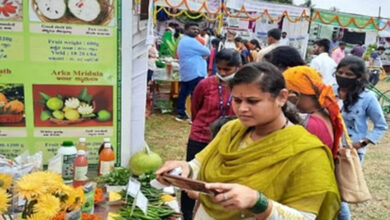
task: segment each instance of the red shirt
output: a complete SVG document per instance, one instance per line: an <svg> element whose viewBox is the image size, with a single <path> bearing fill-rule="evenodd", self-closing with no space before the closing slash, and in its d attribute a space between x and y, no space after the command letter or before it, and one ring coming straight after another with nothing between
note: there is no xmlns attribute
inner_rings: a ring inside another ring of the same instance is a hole
<svg viewBox="0 0 390 220"><path fill-rule="evenodd" d="M205 143L209 143L211 138L210 131L210 126L215 120L219 119L222 115L220 107L220 98L217 79L216 76L212 76L205 79L201 80L194 90L192 98L191 109L191 115L192 123L191 130L189 138L192 140ZM227 110L227 103L231 94L229 88L226 86L222 86L223 107L225 116L234 115L231 103Z"/></svg>

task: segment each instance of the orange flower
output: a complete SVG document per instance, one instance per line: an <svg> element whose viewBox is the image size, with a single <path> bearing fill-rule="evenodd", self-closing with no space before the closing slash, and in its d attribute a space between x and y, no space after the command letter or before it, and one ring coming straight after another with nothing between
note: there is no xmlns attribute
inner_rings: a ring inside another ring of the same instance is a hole
<svg viewBox="0 0 390 220"><path fill-rule="evenodd" d="M94 201L97 202L101 201L103 196L103 192L101 188L96 188L95 191L94 197Z"/></svg>

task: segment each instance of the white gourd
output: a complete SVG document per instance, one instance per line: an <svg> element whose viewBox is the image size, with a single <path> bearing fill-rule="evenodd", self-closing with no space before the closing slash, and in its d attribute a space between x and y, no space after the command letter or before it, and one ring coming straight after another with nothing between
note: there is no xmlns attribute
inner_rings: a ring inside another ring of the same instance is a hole
<svg viewBox="0 0 390 220"><path fill-rule="evenodd" d="M71 13L77 18L84 21L89 22L95 20L101 12L101 8L99 2L96 0L69 0L68 3L68 7Z"/></svg>
<svg viewBox="0 0 390 220"><path fill-rule="evenodd" d="M64 0L36 0L36 2L38 9L42 14L44 16L50 19L52 19L54 20L62 18L65 14L66 10L66 5Z"/></svg>

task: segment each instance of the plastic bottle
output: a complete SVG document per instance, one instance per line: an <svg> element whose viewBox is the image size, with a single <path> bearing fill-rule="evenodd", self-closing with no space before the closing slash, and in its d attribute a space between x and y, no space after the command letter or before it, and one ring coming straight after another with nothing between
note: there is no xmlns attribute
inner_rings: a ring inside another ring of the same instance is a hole
<svg viewBox="0 0 390 220"><path fill-rule="evenodd" d="M64 141L58 151L59 152L57 153L62 155L62 177L65 183L72 183L73 179L73 176L74 162L77 155L77 150L72 141Z"/></svg>
<svg viewBox="0 0 390 220"><path fill-rule="evenodd" d="M114 152L110 143L105 143L104 145L104 149L100 152L99 156L98 175L103 175L107 174L114 169L115 160L115 156Z"/></svg>
<svg viewBox="0 0 390 220"><path fill-rule="evenodd" d="M105 143L110 143L110 138L104 138L104 140L99 149L98 154L100 155L101 152L104 148ZM111 146L112 151L113 149L113 147Z"/></svg>
<svg viewBox="0 0 390 220"><path fill-rule="evenodd" d="M86 156L86 152L83 150L78 150L76 159L75 160L74 165L74 169L73 186L76 187L84 185L88 182L88 176L87 178L88 168L88 161Z"/></svg>
<svg viewBox="0 0 390 220"><path fill-rule="evenodd" d="M86 138L81 137L80 139L79 137L79 141L76 147L78 151L81 150L85 151L87 154L88 150L86 142Z"/></svg>

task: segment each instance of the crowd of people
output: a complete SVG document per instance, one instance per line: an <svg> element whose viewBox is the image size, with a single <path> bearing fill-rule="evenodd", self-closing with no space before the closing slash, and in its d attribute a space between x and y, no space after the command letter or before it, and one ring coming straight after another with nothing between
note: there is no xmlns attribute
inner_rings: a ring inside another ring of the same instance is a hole
<svg viewBox="0 0 390 220"><path fill-rule="evenodd" d="M297 50L289 45L286 39L287 33L274 29L267 32L268 45L262 49L257 39L245 40L229 30L224 38L200 30L197 23L187 23L177 48L181 77L176 120L192 122L191 129L188 141L186 161L167 161L156 173L159 180L165 184L162 174L180 166L182 170L182 176L197 179L209 183L205 186L216 193L210 196L191 191L182 192L181 207L184 219L350 219L349 206L340 197L334 173L334 162L339 148L346 145L341 136L348 135L353 141L353 147L357 150L362 164L368 145L377 144L387 129L387 123L375 94L366 88L371 79L362 58L362 49L360 43L351 51L351 55L345 54L345 43L326 39L321 39L314 42L313 53L317 56L307 65ZM370 68L376 67L383 51L379 46L378 52L370 56ZM190 117L184 112L185 102L188 95L192 96ZM373 121L373 129L368 128L367 120Z"/></svg>

